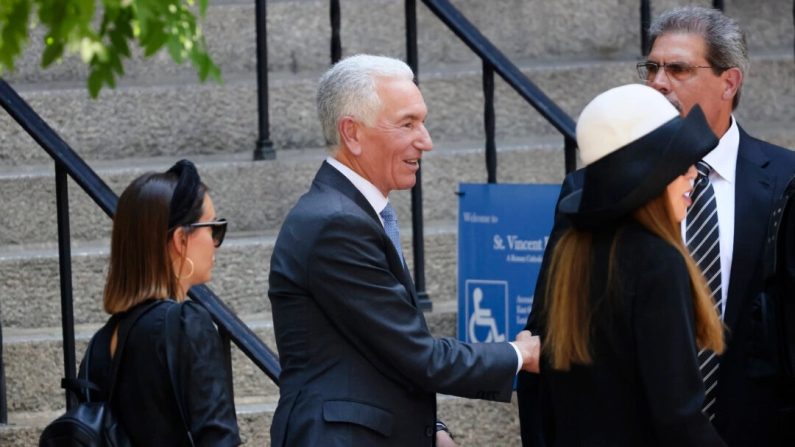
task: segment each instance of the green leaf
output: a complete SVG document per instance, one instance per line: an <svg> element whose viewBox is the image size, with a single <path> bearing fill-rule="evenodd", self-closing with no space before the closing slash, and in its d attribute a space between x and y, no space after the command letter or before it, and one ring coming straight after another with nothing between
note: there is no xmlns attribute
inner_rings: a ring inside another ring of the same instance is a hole
<svg viewBox="0 0 795 447"><path fill-rule="evenodd" d="M177 37L168 40L168 44L167 48L172 59L178 64L182 63L184 61L183 52L183 47L180 43Z"/></svg>
<svg viewBox="0 0 795 447"><path fill-rule="evenodd" d="M162 25L159 27L151 27L149 34L144 35L142 31L140 42L144 48L144 57L150 57L163 47L169 39L169 35L164 31Z"/></svg>
<svg viewBox="0 0 795 447"><path fill-rule="evenodd" d="M11 0L4 3L0 8L0 72L6 69L13 70L15 58L21 54L23 48L27 41L27 30L30 13L30 3L26 0Z"/></svg>
<svg viewBox="0 0 795 447"><path fill-rule="evenodd" d="M87 82L89 93L92 98L97 98L103 82L102 75L100 71L96 69L92 69L89 75Z"/></svg>
<svg viewBox="0 0 795 447"><path fill-rule="evenodd" d="M41 65L45 68L49 66L63 55L64 45L62 42L55 41L51 44L47 44L45 48L42 56L42 60Z"/></svg>

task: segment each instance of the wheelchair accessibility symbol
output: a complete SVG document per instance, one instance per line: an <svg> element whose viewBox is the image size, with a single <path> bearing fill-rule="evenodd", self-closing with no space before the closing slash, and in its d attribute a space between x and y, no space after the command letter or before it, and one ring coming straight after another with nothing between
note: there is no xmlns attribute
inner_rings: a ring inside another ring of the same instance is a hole
<svg viewBox="0 0 795 447"><path fill-rule="evenodd" d="M474 280L467 280L465 284L467 293L466 300L467 333L466 337L468 342L504 342L507 338L508 281Z"/></svg>

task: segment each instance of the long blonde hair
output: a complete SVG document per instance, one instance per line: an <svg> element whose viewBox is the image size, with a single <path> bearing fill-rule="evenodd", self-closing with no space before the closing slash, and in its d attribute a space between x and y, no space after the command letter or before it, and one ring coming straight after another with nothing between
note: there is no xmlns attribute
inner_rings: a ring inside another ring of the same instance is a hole
<svg viewBox="0 0 795 447"><path fill-rule="evenodd" d="M592 261L592 233L571 228L564 233L554 248L550 265L543 311L546 318L546 336L542 349L549 358L554 369L569 370L572 363L592 364L590 341L593 313L590 303L590 292ZM724 349L723 328L707 285L699 268L695 263L683 243L678 223L672 218L673 214L667 195L664 191L660 196L651 200L633 212L632 217L648 230L678 250L684 259L690 279L696 331L696 343L699 348L707 348L720 354ZM608 288L611 284L614 265L614 252L618 236L615 237L610 252L608 266Z"/></svg>

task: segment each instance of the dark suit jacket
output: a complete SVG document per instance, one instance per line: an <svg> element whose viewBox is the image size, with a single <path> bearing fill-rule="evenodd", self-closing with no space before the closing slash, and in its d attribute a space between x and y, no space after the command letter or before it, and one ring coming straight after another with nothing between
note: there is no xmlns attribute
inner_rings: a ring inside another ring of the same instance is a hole
<svg viewBox="0 0 795 447"><path fill-rule="evenodd" d="M435 392L509 402L517 363L515 351L508 343L464 344L452 339L434 339L429 332L422 311L417 307L414 287L408 272L386 234L377 215L363 195L336 169L324 162L309 191L301 198L285 220L272 254L269 293L282 372L280 378L280 400L270 429L273 446L431 446L434 441L436 413Z"/></svg>
<svg viewBox="0 0 795 447"><path fill-rule="evenodd" d="M725 441L733 446L795 445L791 432L795 427L792 401L781 393L776 382L749 377L748 369L751 332L750 307L753 299L762 289L762 254L767 223L776 199L781 196L788 180L795 171L795 152L754 139L741 128L736 173L735 198L735 228L732 266L725 317L727 349L721 358L714 424ZM520 373L517 386L523 442L525 446L544 445L540 431L538 378L528 374ZM550 250L546 251L528 326L531 331L539 324L535 319L543 305L543 280ZM564 181L561 198L583 184L582 170L569 174ZM566 219L556 216L552 243L570 224Z"/></svg>
<svg viewBox="0 0 795 447"><path fill-rule="evenodd" d="M735 228L732 267L725 314L728 348L721 358L718 382L715 425L728 444L734 446L795 446L795 402L783 394L777 381L749 377L748 371L751 334L751 302L762 291L762 257L767 224L776 200L781 196L788 181L795 172L795 152L755 139L741 129L736 175Z"/></svg>

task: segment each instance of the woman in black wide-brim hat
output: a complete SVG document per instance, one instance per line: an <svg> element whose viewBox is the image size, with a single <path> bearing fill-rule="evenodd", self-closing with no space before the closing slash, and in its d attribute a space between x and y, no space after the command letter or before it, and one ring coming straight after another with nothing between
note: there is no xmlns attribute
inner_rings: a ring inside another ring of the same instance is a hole
<svg viewBox="0 0 795 447"><path fill-rule="evenodd" d="M703 277L682 242L680 223L685 216L696 172L693 165L719 143L697 106L683 119L663 95L644 85L626 85L602 93L584 108L577 125L577 138L584 167L584 186L561 199L558 211L573 223L555 245L546 283L541 329L543 340L542 384L544 433L548 445L608 445L612 446L687 445L724 445L702 411L704 388L696 353L703 347L719 353L723 351L723 330Z"/></svg>

